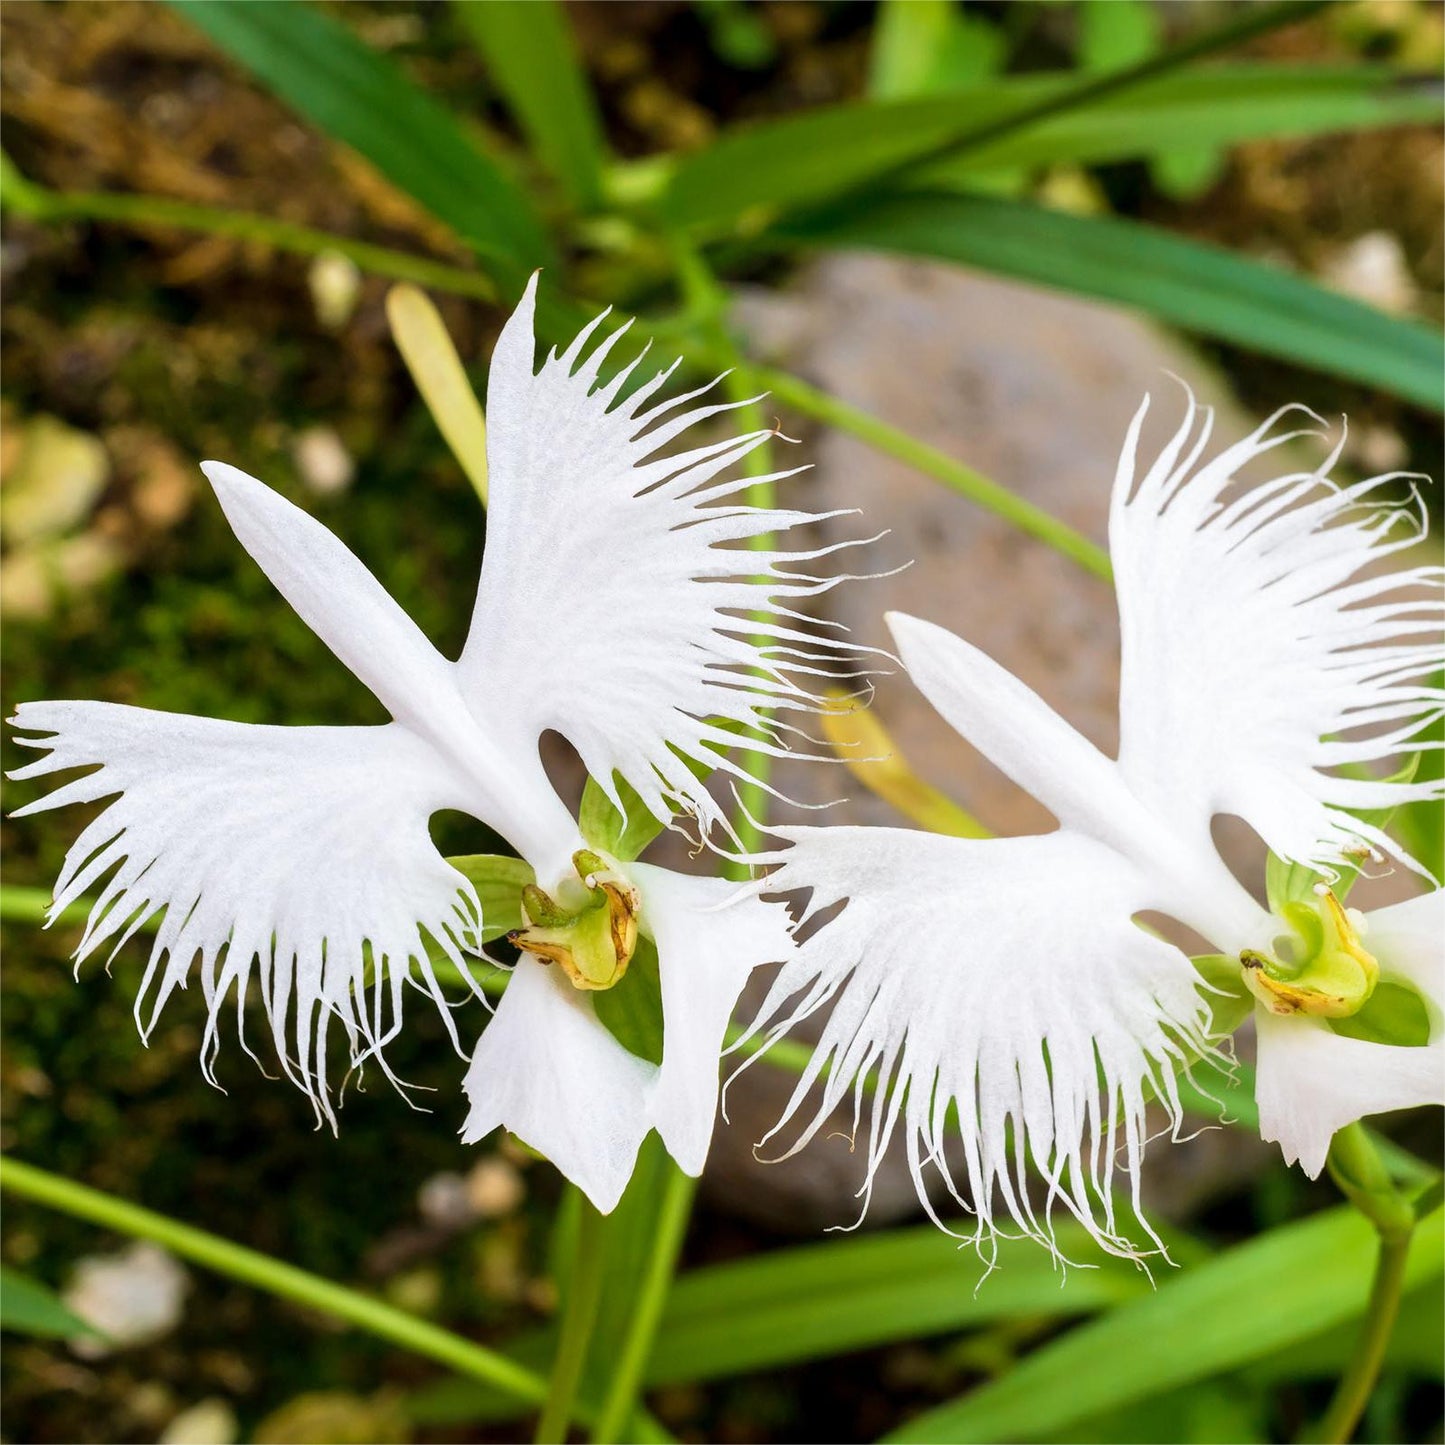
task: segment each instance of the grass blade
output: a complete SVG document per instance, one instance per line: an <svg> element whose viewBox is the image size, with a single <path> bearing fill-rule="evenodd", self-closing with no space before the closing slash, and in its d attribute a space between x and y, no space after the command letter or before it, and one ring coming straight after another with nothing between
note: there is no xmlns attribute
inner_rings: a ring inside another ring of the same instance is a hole
<svg viewBox="0 0 1445 1445"><path fill-rule="evenodd" d="M369 48L343 23L307 4L237 4L224 0L170 0L173 5L225 51L329 135L358 151L392 182L444 222L481 255L519 272L549 260L550 247L528 199L464 133L454 117L385 57Z"/></svg>
<svg viewBox="0 0 1445 1445"><path fill-rule="evenodd" d="M902 100L848 104L732 129L710 147L677 162L659 203L668 221L675 226L717 231L735 225L758 207L781 209L827 201L903 167L917 168L910 184L1004 169L1070 162L1109 162L1167 152L1182 144L1219 146L1259 137L1301 136L1413 122L1439 123L1439 90L1401 84L1398 74L1380 65L1309 67L1261 63L1239 63L1154 79L1010 130L1002 120L1023 110L1035 111L1068 91L1070 80L1051 75L1010 77L973 86L965 92ZM963 150L947 151L945 142L965 126L990 136Z"/></svg>
<svg viewBox="0 0 1445 1445"><path fill-rule="evenodd" d="M934 257L1136 307L1171 324L1386 390L1434 411L1442 410L1445 338L1419 323L1398 319L1276 268L1134 222L1114 218L1078 217L996 197L929 192L897 195L782 222L772 234L799 244L867 249Z"/></svg>
<svg viewBox="0 0 1445 1445"><path fill-rule="evenodd" d="M886 1439L915 1442L972 1442L1037 1439L1080 1420L1264 1358L1358 1315L1364 1309L1378 1241L1372 1224L1350 1207L1340 1207L1273 1231L1214 1257L1132 1302L1073 1331L1018 1363L1008 1374L911 1421ZM1407 1284L1415 1289L1439 1275L1445 1260L1445 1236L1437 1226L1418 1229L1407 1267Z"/></svg>
<svg viewBox="0 0 1445 1445"><path fill-rule="evenodd" d="M492 78L545 166L561 183L574 207L593 209L600 200L604 141L595 101L564 14L555 0L456 0L457 13L487 64Z"/></svg>
<svg viewBox="0 0 1445 1445"><path fill-rule="evenodd" d="M0 1265L0 1329L39 1338L68 1339L85 1336L100 1340L100 1333L71 1311L49 1286L8 1266Z"/></svg>

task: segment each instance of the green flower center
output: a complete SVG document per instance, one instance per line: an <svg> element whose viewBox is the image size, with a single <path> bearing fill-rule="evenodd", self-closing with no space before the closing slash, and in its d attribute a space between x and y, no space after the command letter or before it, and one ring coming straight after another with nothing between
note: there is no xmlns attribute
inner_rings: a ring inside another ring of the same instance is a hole
<svg viewBox="0 0 1445 1445"><path fill-rule="evenodd" d="M572 856L578 880L564 880L555 899L533 882L522 889L522 910L525 926L508 934L509 941L547 963L558 963L576 988L592 991L611 989L622 979L637 947L640 898L632 884L600 854L581 849Z"/></svg>
<svg viewBox="0 0 1445 1445"><path fill-rule="evenodd" d="M1314 888L1314 900L1286 902L1281 911L1292 932L1286 959L1246 949L1240 956L1244 982L1254 996L1271 1012L1281 1015L1304 1014L1330 1019L1347 1018L1359 1012L1369 1000L1379 980L1379 963L1360 943L1361 916L1347 909L1323 883Z"/></svg>

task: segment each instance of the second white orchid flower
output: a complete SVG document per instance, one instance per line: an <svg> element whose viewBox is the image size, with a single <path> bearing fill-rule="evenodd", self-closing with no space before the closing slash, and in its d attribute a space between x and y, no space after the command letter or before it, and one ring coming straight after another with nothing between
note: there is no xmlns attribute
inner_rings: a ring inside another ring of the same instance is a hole
<svg viewBox="0 0 1445 1445"><path fill-rule="evenodd" d="M1334 1131L1366 1114L1445 1099L1445 892L1436 890L1361 919L1328 891L1337 870L1380 852L1420 871L1365 814L1443 792L1440 782L1374 781L1364 769L1422 744L1419 733L1442 715L1440 568L1380 566L1419 541L1425 526L1417 509L1389 503L1388 477L1337 487L1323 467L1246 488L1240 469L1286 441L1269 423L1201 465L1212 418L1195 407L1142 479L1135 460L1147 399L1128 432L1116 478L1110 525L1122 634L1119 755L1109 759L989 657L938 626L896 613L888 621L910 677L962 737L1054 813L1059 830L1045 836L975 841L886 828L786 828L768 889L810 888L813 916L846 902L784 965L755 1027L771 1037L830 1004L818 1049L778 1128L801 1118L800 1148L844 1099L871 1117L864 1195L891 1140L900 1133L922 1199L934 1169L989 1242L999 1214L1046 1241L1053 1207L1067 1208L1112 1252L1134 1252L1115 1216L1115 1169L1127 1170L1135 1213L1150 1096L1181 1124L1174 1074L1215 1046L1208 998L1191 958L1140 923L1143 913L1165 914L1210 941L1259 999L1258 1101L1263 1134L1317 1175ZM1273 916L1233 877L1213 845L1210 825L1221 813L1243 817L1279 857L1325 875ZM1389 1043L1373 1028L1370 1002L1386 986L1412 1022ZM1043 1179L1036 1195L1024 1175L1030 1158Z"/></svg>
<svg viewBox="0 0 1445 1445"><path fill-rule="evenodd" d="M795 568L821 553L730 547L813 520L803 512L746 506L728 469L769 438L762 430L668 455L669 442L730 406L696 403L702 392L653 404L669 371L622 395L633 366L603 385L598 372L619 331L584 355L596 321L563 353L534 365L534 279L495 347L488 392L489 509L485 559L468 640L456 663L443 657L336 536L258 481L223 463L203 467L237 536L298 613L385 706L393 721L376 727L262 727L80 700L22 704L15 721L46 754L14 777L94 768L19 812L111 799L71 848L55 890L54 913L98 888L76 961L162 915L136 1009L144 1033L175 989L198 977L209 1009L202 1059L211 1073L224 1009L257 988L285 1071L332 1120L327 1056L337 1024L352 1064L381 1053L399 1028L408 985L428 993L454 1027L427 951L429 942L460 966L484 928L475 890L433 847L427 821L438 809L464 810L500 832L536 872L524 901L523 955L470 1063L468 1141L503 1125L545 1154L605 1211L621 1196L641 1141L654 1126L684 1170L700 1172L714 1125L719 1052L730 1013L750 969L791 952L786 913L727 884L598 855L548 781L537 748L544 730L560 732L619 807L618 774L658 821L689 812L705 834L723 815L688 763L739 773L726 753L745 729L751 750L777 751L772 713L814 706L798 678L847 645L805 635L794 609L826 583ZM660 1063L631 1053L598 1019L593 997L626 984L640 932L655 942L665 1028Z"/></svg>

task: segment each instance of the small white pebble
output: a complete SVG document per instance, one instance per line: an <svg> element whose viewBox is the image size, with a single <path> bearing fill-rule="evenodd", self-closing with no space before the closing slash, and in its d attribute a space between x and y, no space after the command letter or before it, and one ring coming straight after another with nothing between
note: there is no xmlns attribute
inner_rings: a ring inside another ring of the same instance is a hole
<svg viewBox="0 0 1445 1445"><path fill-rule="evenodd" d="M345 491L350 485L355 475L355 463L337 433L327 426L313 426L297 434L292 449L294 462L304 484L317 495L330 496Z"/></svg>
<svg viewBox="0 0 1445 1445"><path fill-rule="evenodd" d="M104 1341L82 1336L71 1343L75 1353L96 1359L116 1349L157 1339L179 1324L189 1280L184 1268L169 1254L154 1243L138 1242L113 1255L83 1257L76 1265L62 1297L68 1308L107 1337Z"/></svg>
<svg viewBox="0 0 1445 1445"><path fill-rule="evenodd" d="M475 1209L471 1202L468 1183L461 1175L453 1172L444 1172L427 1179L418 1190L417 1202L419 1212L426 1223L436 1228L452 1230L464 1227L475 1219Z"/></svg>
<svg viewBox="0 0 1445 1445"><path fill-rule="evenodd" d="M1338 290L1397 315L1411 311L1416 303L1417 291L1399 239L1388 231L1376 230L1362 235L1339 249L1325 267L1325 279Z"/></svg>
<svg viewBox="0 0 1445 1445"><path fill-rule="evenodd" d="M233 1445L239 1438L239 1426L234 1412L226 1401L218 1397L209 1397L182 1411L172 1419L159 1438L159 1445Z"/></svg>
<svg viewBox="0 0 1445 1445"><path fill-rule="evenodd" d="M477 1215L483 1218L498 1218L514 1212L522 1203L526 1192L525 1183L520 1173L510 1162L499 1156L488 1156L479 1161L468 1174L466 1183L469 1200Z"/></svg>
<svg viewBox="0 0 1445 1445"><path fill-rule="evenodd" d="M350 258L336 251L325 251L314 258L308 272L308 282L318 321L327 330L340 331L353 315L360 296L362 277L360 270Z"/></svg>

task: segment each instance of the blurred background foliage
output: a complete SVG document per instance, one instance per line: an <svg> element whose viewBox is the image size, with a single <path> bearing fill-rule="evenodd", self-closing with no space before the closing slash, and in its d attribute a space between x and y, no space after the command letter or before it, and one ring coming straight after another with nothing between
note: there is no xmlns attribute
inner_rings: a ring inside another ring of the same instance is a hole
<svg viewBox="0 0 1445 1445"><path fill-rule="evenodd" d="M785 291L810 253L857 248L939 258L1132 306L1185 330L1255 408L1295 395L1352 417L1354 466L1439 473L1442 9L1402 0L1297 7L1290 24L1260 23L1266 6L1219 3L848 3L715 0L548 4L66 4L7 4L0 18L5 210L0 532L4 547L5 709L26 698L87 696L253 721L378 721L378 705L289 610L236 546L193 465L202 456L230 459L305 502L348 542L443 650L459 647L482 540L483 517L394 353L382 305L391 278L427 284L464 358L482 359L526 271L547 265L556 335L603 302L647 315L639 331L715 370L717 319L683 297L678 256L699 253L723 280ZM871 1439L983 1383L966 1438L1249 1440L1291 1438L1321 1406L1363 1297L1368 1251L1336 1214L1291 1226L1292 1273L1270 1255L1207 1278L1187 1315L1124 1315L1125 1333L1059 1356L1044 1349L1068 1317L1162 1297L1127 1269L1058 1279L1021 1255L974 1300L975 1263L926 1230L801 1248L738 1216L723 1189L710 1192L688 1231L685 1265L717 1267L680 1285L649 1375L654 1416L681 1439ZM201 1002L180 997L147 1050L131 1025L136 960L70 978L74 929L6 921L2 1140L7 1151L372 1292L465 1333L534 1349L557 1304L556 1177L506 1141L462 1153L446 1105L419 1115L386 1088L353 1098L339 1139L314 1134L305 1102L230 1053L220 1095L197 1076ZM53 1328L4 1336L4 1436L13 1440L439 1440L513 1437L507 1409L422 1362L205 1272L175 1273L87 1225L8 1202L4 1261L114 1320L109 1344ZM1440 1439L1440 1271L1426 1260L1362 1435L1369 1440ZM1233 1185L1186 1225L1185 1264L1329 1204L1332 1192L1274 1167ZM72 830L45 819L3 823L7 886L48 885ZM391 1054L399 1074L448 1096L458 1072L439 1023L418 1010ZM1196 1328L1221 1340L1205 1368L1133 1352ZM809 389L774 385L777 401L811 421L867 429ZM444 846L474 852L489 841L442 819ZM1093 1403L1067 1408L1079 1378L1113 1381ZM114 1298L150 1300L152 1317L114 1316ZM792 1272L748 1274L760 1250ZM1236 43L1180 56L1224 29ZM1434 1119L1411 1137L1439 1155ZM1294 1325L1260 1324L1263 1300Z"/></svg>

